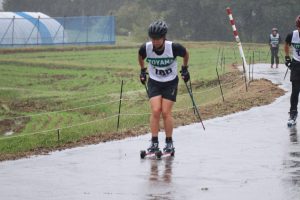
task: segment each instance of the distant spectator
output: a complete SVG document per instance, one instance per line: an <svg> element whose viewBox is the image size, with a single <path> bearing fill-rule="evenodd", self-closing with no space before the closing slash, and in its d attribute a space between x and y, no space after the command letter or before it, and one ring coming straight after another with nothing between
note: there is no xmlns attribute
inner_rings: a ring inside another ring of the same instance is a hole
<svg viewBox="0 0 300 200"><path fill-rule="evenodd" d="M276 28L272 28L272 33L270 34L269 41L270 48L271 54L271 68L273 68L274 63L274 59L276 63L276 68L278 68L279 60L278 51L279 53L279 45L281 41L280 34L279 36L278 29Z"/></svg>

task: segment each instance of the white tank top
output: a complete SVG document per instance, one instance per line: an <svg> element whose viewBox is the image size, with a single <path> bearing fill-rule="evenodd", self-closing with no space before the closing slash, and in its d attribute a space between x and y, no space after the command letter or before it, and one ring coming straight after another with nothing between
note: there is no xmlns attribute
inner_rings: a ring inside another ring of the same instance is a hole
<svg viewBox="0 0 300 200"><path fill-rule="evenodd" d="M279 35L278 32L275 36L272 34L270 34L270 43L272 47L278 47L279 43Z"/></svg>
<svg viewBox="0 0 300 200"><path fill-rule="evenodd" d="M177 75L177 64L176 60L173 55L172 46L172 42L170 41L165 41L165 48L163 54L159 55L156 54L153 50L153 46L152 42L147 42L146 45L146 61L148 62L149 70L149 77L154 80L161 82L165 82L170 81L175 79Z"/></svg>
<svg viewBox="0 0 300 200"><path fill-rule="evenodd" d="M300 41L299 32L298 30L294 30L293 33L291 44L292 45L293 59L299 61L300 63Z"/></svg>

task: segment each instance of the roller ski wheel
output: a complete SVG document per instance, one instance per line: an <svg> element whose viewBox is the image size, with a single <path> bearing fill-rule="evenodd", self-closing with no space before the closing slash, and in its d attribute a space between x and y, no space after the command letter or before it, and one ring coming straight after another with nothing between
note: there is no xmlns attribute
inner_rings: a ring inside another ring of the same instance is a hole
<svg viewBox="0 0 300 200"><path fill-rule="evenodd" d="M287 125L289 127L295 126L296 125L296 121L291 119L292 120L288 120Z"/></svg>
<svg viewBox="0 0 300 200"><path fill-rule="evenodd" d="M289 112L290 116L288 120L287 125L289 127L295 126L296 125L296 121L298 113L296 110L293 110Z"/></svg>
<svg viewBox="0 0 300 200"><path fill-rule="evenodd" d="M145 158L147 154L145 150L141 150L140 153L140 158L143 159Z"/></svg>
<svg viewBox="0 0 300 200"><path fill-rule="evenodd" d="M175 151L173 151L173 153L172 151L170 155L173 157L175 156Z"/></svg>
<svg viewBox="0 0 300 200"><path fill-rule="evenodd" d="M163 154L160 150L156 152L155 151L155 155L157 159L161 159L161 158Z"/></svg>

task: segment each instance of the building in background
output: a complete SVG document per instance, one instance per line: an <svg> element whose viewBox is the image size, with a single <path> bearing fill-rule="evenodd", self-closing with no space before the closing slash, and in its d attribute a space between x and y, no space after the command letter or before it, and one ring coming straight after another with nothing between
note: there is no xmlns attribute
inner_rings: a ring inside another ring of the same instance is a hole
<svg viewBox="0 0 300 200"><path fill-rule="evenodd" d="M0 12L0 47L14 46L41 45L66 45L71 44L75 45L104 44L115 44L115 20L114 16L90 16L68 17L58 17L54 18L39 12Z"/></svg>
<svg viewBox="0 0 300 200"><path fill-rule="evenodd" d="M15 45L50 45L56 43L62 43L64 36L64 29L60 23L56 20L42 13L38 12L0 12L0 23L2 28L0 30L0 46Z"/></svg>

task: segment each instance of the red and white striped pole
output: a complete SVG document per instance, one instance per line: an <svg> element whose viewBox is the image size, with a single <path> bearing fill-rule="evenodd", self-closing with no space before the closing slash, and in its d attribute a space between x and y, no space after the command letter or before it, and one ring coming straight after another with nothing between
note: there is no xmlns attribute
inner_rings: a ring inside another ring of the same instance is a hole
<svg viewBox="0 0 300 200"><path fill-rule="evenodd" d="M235 24L235 22L233 18L231 9L232 8L228 7L226 8L227 12L230 22L230 23L232 26L233 33L239 49L239 51L243 61L244 71L247 66L247 64L243 50L241 42L239 37L238 34Z"/></svg>

